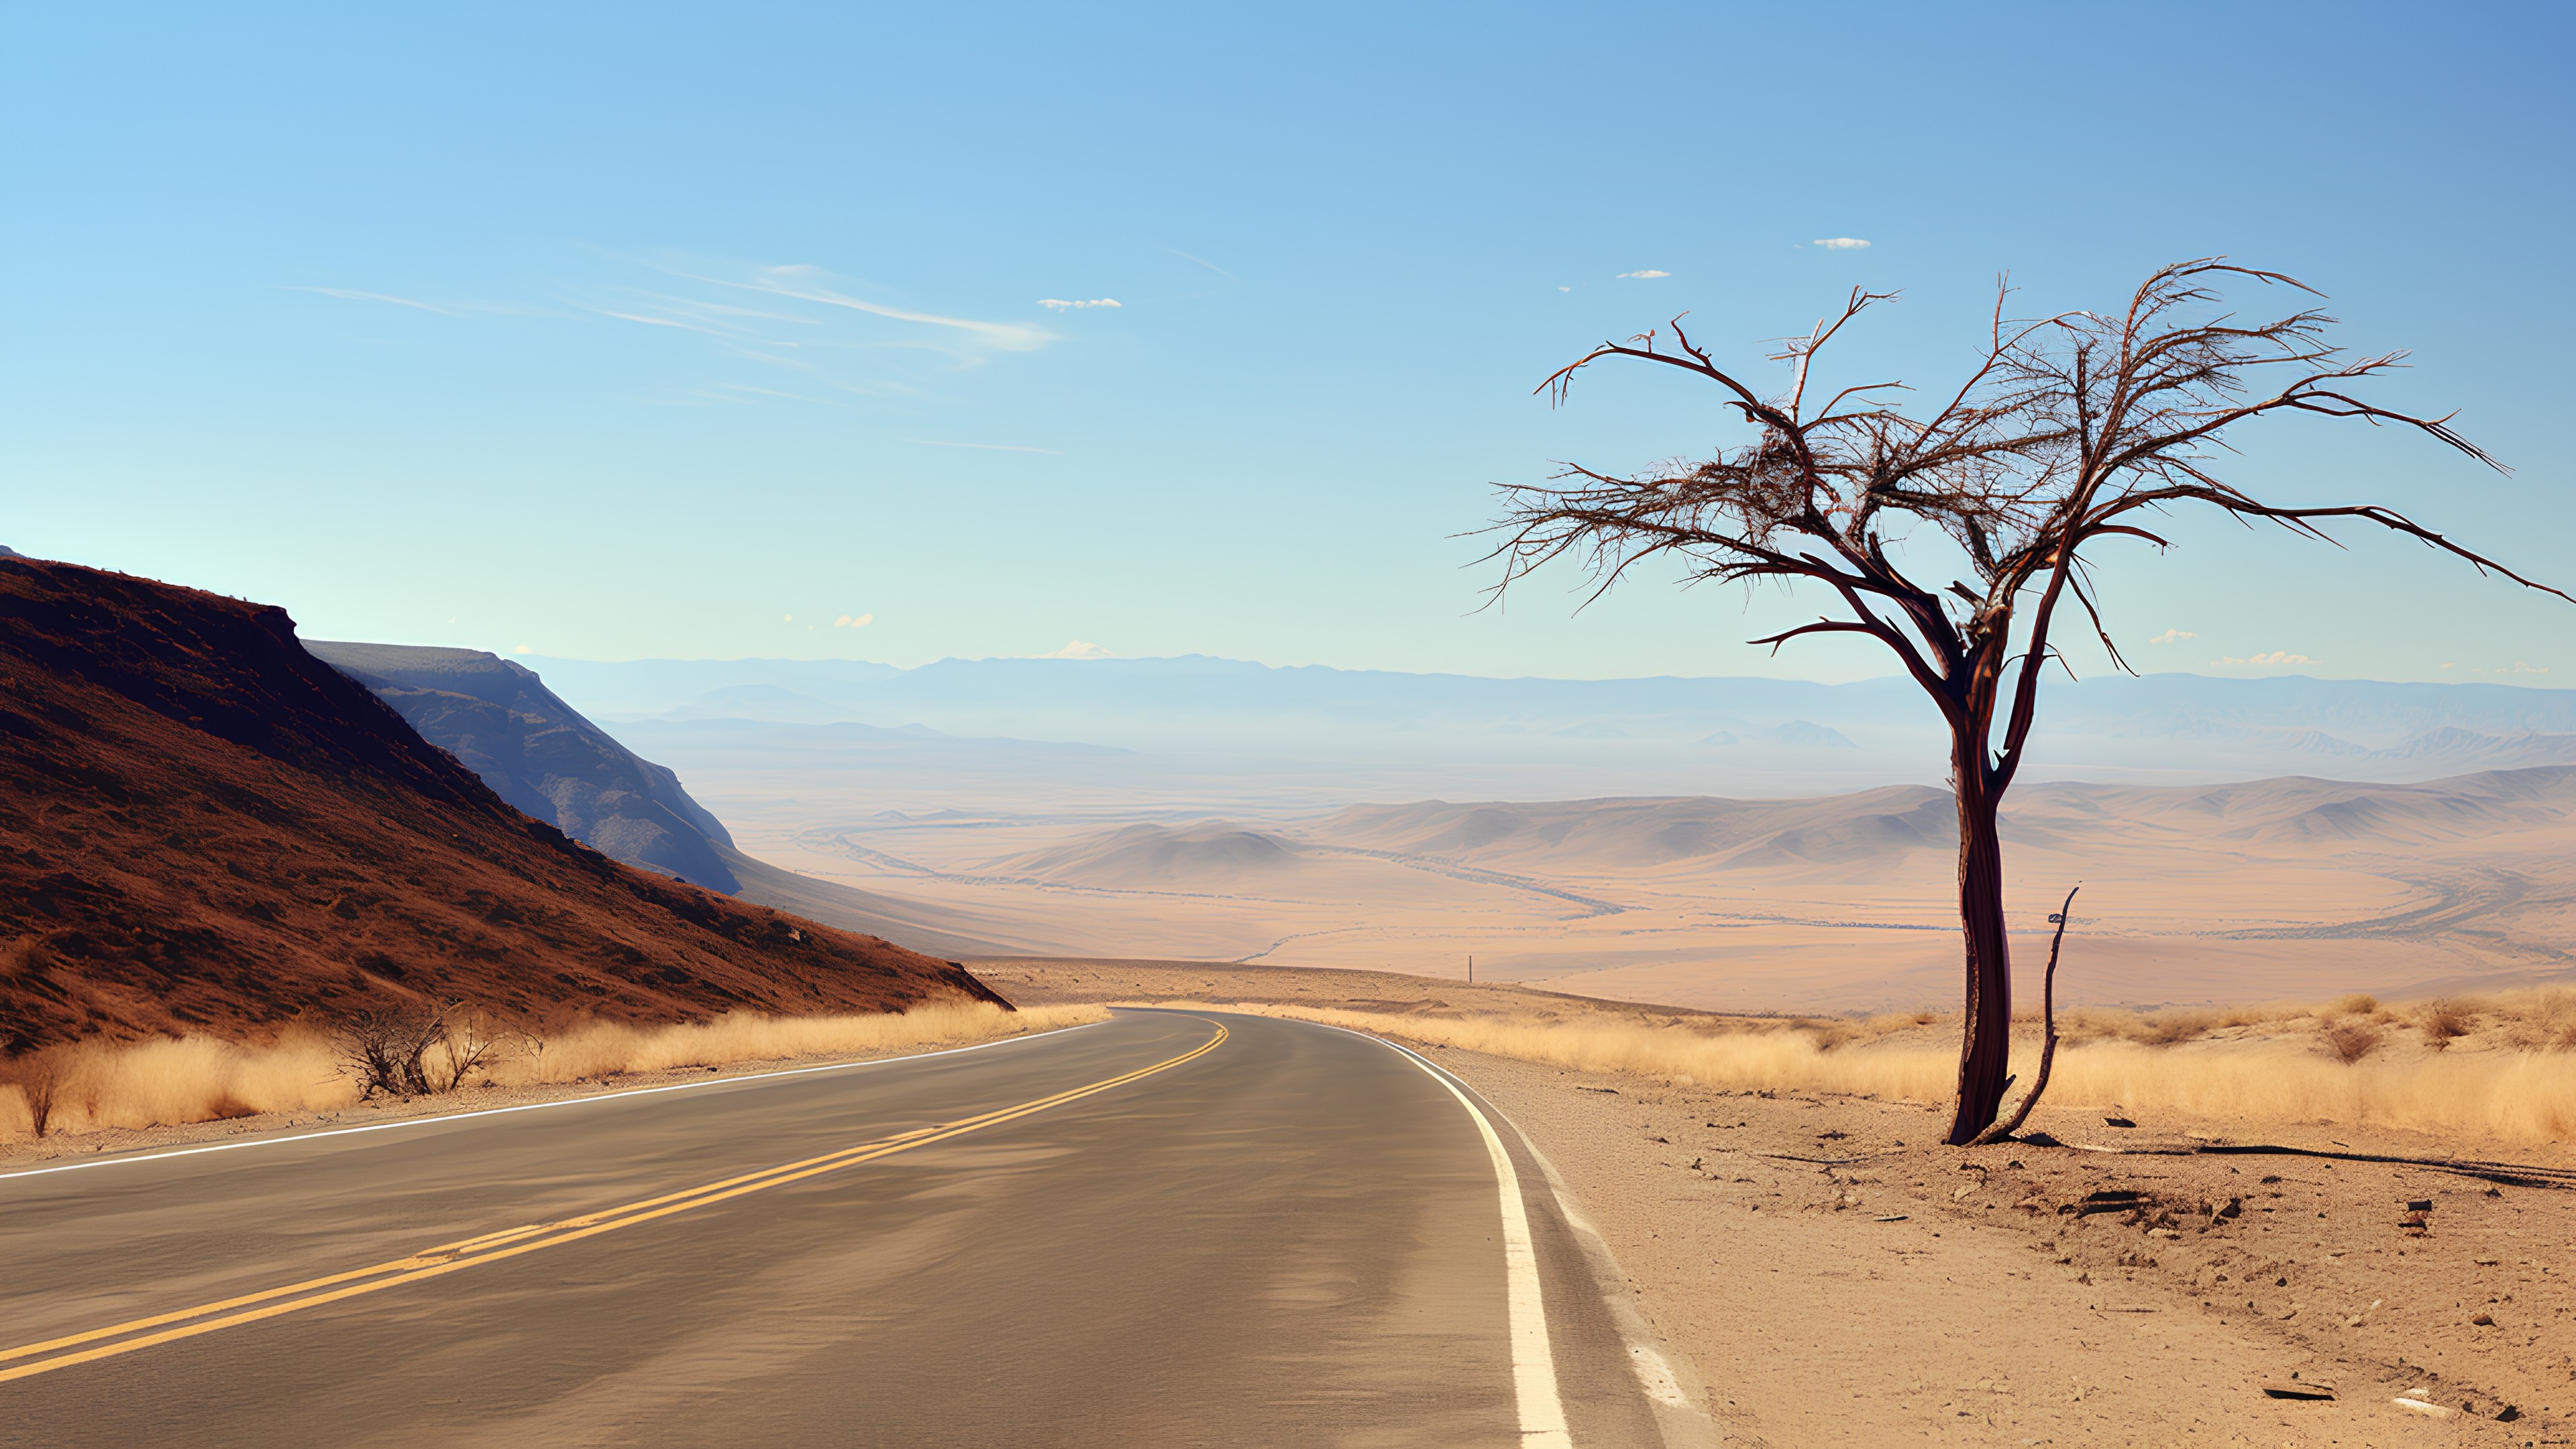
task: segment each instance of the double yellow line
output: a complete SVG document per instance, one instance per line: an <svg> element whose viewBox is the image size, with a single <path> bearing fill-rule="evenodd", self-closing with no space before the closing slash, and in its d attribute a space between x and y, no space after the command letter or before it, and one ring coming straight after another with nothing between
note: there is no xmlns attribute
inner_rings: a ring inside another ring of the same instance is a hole
<svg viewBox="0 0 2576 1449"><path fill-rule="evenodd" d="M1112 1078L958 1121L920 1128L819 1156L572 1218L511 1228L425 1249L401 1259L0 1351L0 1382L19 1379L388 1289L599 1235L907 1151L1021 1118L1172 1069L1213 1051L1229 1034L1221 1024L1212 1039L1187 1053Z"/></svg>

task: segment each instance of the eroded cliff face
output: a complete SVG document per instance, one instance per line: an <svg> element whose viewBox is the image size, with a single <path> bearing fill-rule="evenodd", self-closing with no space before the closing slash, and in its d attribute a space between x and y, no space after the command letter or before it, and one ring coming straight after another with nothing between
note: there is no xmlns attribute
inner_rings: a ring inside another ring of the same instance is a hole
<svg viewBox="0 0 2576 1449"><path fill-rule="evenodd" d="M308 640L305 649L368 687L428 740L450 752L512 805L622 862L734 895L740 884L717 850L733 843L721 822L691 799L670 770L639 758L560 699L528 668L483 651Z"/></svg>

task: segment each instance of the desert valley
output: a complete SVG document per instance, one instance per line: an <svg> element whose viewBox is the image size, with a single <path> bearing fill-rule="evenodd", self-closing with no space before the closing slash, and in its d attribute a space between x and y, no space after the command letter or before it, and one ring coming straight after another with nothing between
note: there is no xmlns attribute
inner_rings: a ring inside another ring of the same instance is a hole
<svg viewBox="0 0 2576 1449"><path fill-rule="evenodd" d="M14 8L0 13L10 421L0 432L0 1447L457 1445L936 1449L1884 1449L1884 1445L2514 1449L2576 1444L2576 505L2557 428L2572 298L2545 256L2565 234L2576 10L2505 0L2442 8L1635 7L601 6Z"/></svg>

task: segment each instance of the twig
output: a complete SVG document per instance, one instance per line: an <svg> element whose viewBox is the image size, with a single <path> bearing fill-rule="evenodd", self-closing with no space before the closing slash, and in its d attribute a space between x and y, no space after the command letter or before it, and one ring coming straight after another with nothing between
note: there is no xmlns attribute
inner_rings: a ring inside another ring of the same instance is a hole
<svg viewBox="0 0 2576 1449"><path fill-rule="evenodd" d="M2060 1040L2053 1017L2053 983L2063 937L2071 918L2071 904L2081 887L2079 883L2068 892L2059 913L2044 976L2043 993L2044 1042L2033 1086L2009 1119L1991 1126L1974 1140L1971 1145L1991 1145L2009 1138L2023 1126L2045 1089L2050 1077L2054 1055Z"/></svg>

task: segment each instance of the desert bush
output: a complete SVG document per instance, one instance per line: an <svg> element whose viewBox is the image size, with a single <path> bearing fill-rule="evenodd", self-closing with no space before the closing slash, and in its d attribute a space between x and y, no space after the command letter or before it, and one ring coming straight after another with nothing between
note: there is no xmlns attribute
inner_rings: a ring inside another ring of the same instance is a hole
<svg viewBox="0 0 2576 1449"><path fill-rule="evenodd" d="M15 1087L28 1122L30 1135L37 1138L46 1136L53 1122L56 1107L63 1091L69 1056L67 1048L58 1045L27 1053L0 1066L0 1084Z"/></svg>
<svg viewBox="0 0 2576 1449"><path fill-rule="evenodd" d="M2365 993L2355 993L2342 996L2328 1007L2330 1013L2349 1016L2370 1016L2380 1011L2380 1004L2376 997Z"/></svg>
<svg viewBox="0 0 2576 1449"><path fill-rule="evenodd" d="M2163 1010L2140 1019L2133 1039L2150 1046L2169 1046L2203 1036L2221 1023L2217 1014L2204 1011Z"/></svg>
<svg viewBox="0 0 2576 1449"><path fill-rule="evenodd" d="M453 1006L424 999L362 1004L338 1015L332 1034L343 1070L357 1083L362 1101L380 1092L406 1097L432 1093L431 1071L425 1059L431 1048L448 1035Z"/></svg>
<svg viewBox="0 0 2576 1449"><path fill-rule="evenodd" d="M2473 1004L2450 998L2440 998L2426 1004L2417 1010L2416 1022L2428 1045L2438 1050L2447 1048L2452 1041L2471 1034L2477 1027L2477 1013Z"/></svg>
<svg viewBox="0 0 2576 1449"><path fill-rule="evenodd" d="M2349 1064L2359 1062L2382 1043L2382 1034L2375 1026L2347 1021L2330 1026L2321 1035L2327 1050L2340 1061Z"/></svg>

